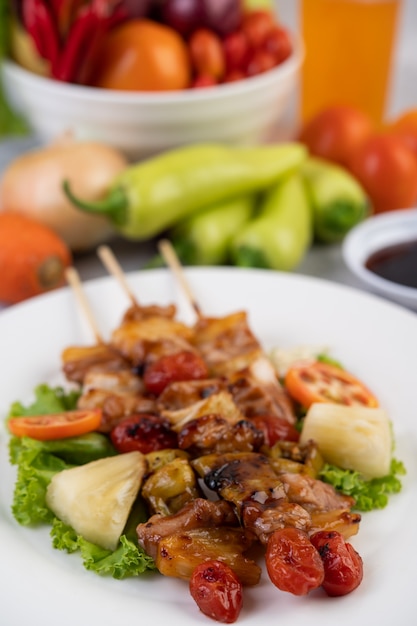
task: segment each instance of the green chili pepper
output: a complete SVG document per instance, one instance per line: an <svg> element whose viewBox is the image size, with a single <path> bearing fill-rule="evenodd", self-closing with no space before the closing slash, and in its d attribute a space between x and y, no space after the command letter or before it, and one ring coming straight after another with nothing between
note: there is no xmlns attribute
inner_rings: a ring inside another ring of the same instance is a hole
<svg viewBox="0 0 417 626"><path fill-rule="evenodd" d="M237 266L256 267L286 271L294 269L302 260L312 240L312 213L301 177L297 171L271 187L266 193L261 203L258 216L241 230L232 241L232 256Z"/></svg>
<svg viewBox="0 0 417 626"><path fill-rule="evenodd" d="M253 214L257 196L253 194L247 194L209 207L186 219L173 229L170 236L173 245L182 263L186 265L219 265L226 264L229 259L229 245L236 231L249 221Z"/></svg>
<svg viewBox="0 0 417 626"><path fill-rule="evenodd" d="M305 161L300 170L304 180L313 211L314 234L316 239L324 243L340 242L350 229L368 216L370 212L370 202L365 192L359 183L346 169L324 160L311 157Z"/></svg>
<svg viewBox="0 0 417 626"><path fill-rule="evenodd" d="M155 236L176 224L181 220L206 207L240 195L264 189L282 177L298 168L307 156L306 148L299 142L277 144L257 147L234 147L218 144L195 144L175 149L128 167L113 183L106 198L96 202L86 202L74 196L68 180L64 184L64 191L73 204L83 210L107 216L119 232L127 238L141 240Z"/></svg>

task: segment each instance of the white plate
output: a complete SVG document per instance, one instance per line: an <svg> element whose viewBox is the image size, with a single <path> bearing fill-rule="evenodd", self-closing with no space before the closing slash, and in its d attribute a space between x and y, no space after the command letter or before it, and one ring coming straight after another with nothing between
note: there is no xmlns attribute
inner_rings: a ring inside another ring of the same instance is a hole
<svg viewBox="0 0 417 626"><path fill-rule="evenodd" d="M359 533L352 541L364 559L364 581L355 592L343 598L328 598L319 590L306 597L293 597L274 588L264 573L260 586L246 590L244 608L237 623L248 625L313 626L365 624L412 626L415 622L416 597L413 570L417 557L415 522L417 515L417 422L415 412L415 389L417 381L417 315L371 295L316 279L267 271L201 268L186 271L191 285L204 313L222 315L241 309L249 310L249 322L266 348L311 344L329 346L332 354L373 389L393 420L397 443L396 456L404 461L408 471L401 494L392 497L388 509L364 514ZM7 437L3 428L0 432L0 590L0 623L5 626L20 626L24 623L38 626L113 626L117 624L151 623L181 626L214 623L200 613L189 595L186 582L156 576L119 581L100 577L85 570L78 555L69 556L52 548L47 528L27 529L18 526L10 512L15 472L8 464ZM0 412L3 418L13 400L29 401L34 387L41 382L58 382L61 350L68 345L93 342L92 334L78 309L72 293L64 289L11 308L0 314L0 339L2 366ZM172 275L163 269L128 275L130 284L142 302L180 302L180 310L187 322L191 314ZM129 301L111 277L87 283L87 293L104 336L118 323Z"/></svg>

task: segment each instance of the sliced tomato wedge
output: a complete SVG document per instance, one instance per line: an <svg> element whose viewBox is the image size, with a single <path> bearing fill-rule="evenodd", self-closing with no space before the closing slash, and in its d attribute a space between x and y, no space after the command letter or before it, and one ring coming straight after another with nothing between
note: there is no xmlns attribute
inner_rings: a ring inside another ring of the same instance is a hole
<svg viewBox="0 0 417 626"><path fill-rule="evenodd" d="M20 437L26 436L35 439L44 441L49 440L66 438L80 435L97 430L100 424L102 416L102 412L99 408L95 410L76 410L55 414L49 414L11 418L8 422L8 428L13 435Z"/></svg>
<svg viewBox="0 0 417 626"><path fill-rule="evenodd" d="M285 387L292 398L307 409L314 403L321 402L330 402L347 405L357 405L371 407L377 407L379 404L377 399L363 383L348 372L340 368L330 364L318 361L299 363L288 369L285 378Z"/></svg>

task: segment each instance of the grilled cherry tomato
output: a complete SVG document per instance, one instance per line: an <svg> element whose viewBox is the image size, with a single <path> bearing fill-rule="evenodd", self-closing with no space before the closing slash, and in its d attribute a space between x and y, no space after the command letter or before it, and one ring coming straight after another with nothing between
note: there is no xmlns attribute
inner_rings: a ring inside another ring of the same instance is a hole
<svg viewBox="0 0 417 626"><path fill-rule="evenodd" d="M305 595L322 584L324 579L324 566L319 553L310 540L306 532L292 527L285 527L274 532L268 540L266 554L266 566L268 574L273 584L281 590L286 591L298 596Z"/></svg>
<svg viewBox="0 0 417 626"><path fill-rule="evenodd" d="M164 356L148 366L145 370L144 377L144 384L149 392L158 395L164 390L166 386L175 381L194 380L207 378L208 374L208 369L203 359L196 353L189 351L183 351L178 353Z"/></svg>
<svg viewBox="0 0 417 626"><path fill-rule="evenodd" d="M289 441L298 442L300 435L293 425L283 418L273 415L268 415L258 415L250 418L250 421L253 422L257 429L261 430L264 435L264 441L267 446L271 447L278 441Z"/></svg>
<svg viewBox="0 0 417 626"><path fill-rule="evenodd" d="M362 382L346 371L330 364L317 361L298 364L288 369L285 378L285 387L292 398L305 408L309 408L311 404L318 402L330 402L348 405L358 405L370 407L378 407L378 400Z"/></svg>
<svg viewBox="0 0 417 626"><path fill-rule="evenodd" d="M57 414L51 414L11 418L8 422L8 428L13 435L20 437L26 436L35 439L44 441L48 440L68 438L84 434L96 430L100 425L102 414L101 410L77 410L69 411Z"/></svg>
<svg viewBox="0 0 417 626"><path fill-rule="evenodd" d="M190 579L189 587L191 595L202 612L209 617L223 623L232 623L236 621L242 608L243 600L242 584L236 574L226 563L215 560L211 560L202 563L195 568Z"/></svg>
<svg viewBox="0 0 417 626"><path fill-rule="evenodd" d="M311 541L319 553L323 562L325 575L322 586L329 596L340 596L348 594L358 587L362 580L363 576L363 564L362 559L350 543L346 543L342 535L336 531L318 531L311 536Z"/></svg>
<svg viewBox="0 0 417 626"><path fill-rule="evenodd" d="M158 416L151 414L134 414L123 419L113 428L110 434L111 441L118 452L123 453L134 451L139 451L145 454L158 450L177 447L177 434L172 430L168 421Z"/></svg>

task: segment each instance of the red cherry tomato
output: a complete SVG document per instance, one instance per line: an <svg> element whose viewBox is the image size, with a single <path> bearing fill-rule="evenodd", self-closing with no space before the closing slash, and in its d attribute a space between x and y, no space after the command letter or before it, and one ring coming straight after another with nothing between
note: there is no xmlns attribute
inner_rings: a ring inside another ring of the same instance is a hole
<svg viewBox="0 0 417 626"><path fill-rule="evenodd" d="M203 359L196 353L189 351L183 351L178 353L164 356L159 359L147 367L144 374L144 383L148 392L158 395L164 390L166 386L175 381L194 380L203 379L208 377L208 369Z"/></svg>
<svg viewBox="0 0 417 626"><path fill-rule="evenodd" d="M298 596L305 595L322 584L324 579L324 568L322 560L317 550L311 542L306 532L290 527L285 527L274 532L268 540L266 554L266 565L268 574L273 584L281 590L286 591Z"/></svg>
<svg viewBox="0 0 417 626"><path fill-rule="evenodd" d="M320 554L324 567L324 580L322 585L324 589L329 596L342 596L348 594L358 587L362 580L363 576L363 564L362 559L350 543L346 543L342 535L335 531L320 531L311 535L311 541Z"/></svg>
<svg viewBox="0 0 417 626"><path fill-rule="evenodd" d="M124 453L132 451L139 451L145 454L158 450L178 447L177 434L172 430L168 421L158 416L151 414L134 414L123 419L114 427L110 433L110 437L114 446L119 453Z"/></svg>
<svg viewBox="0 0 417 626"><path fill-rule="evenodd" d="M270 54L274 59L276 65L277 65L285 61L292 54L292 43L288 31L284 28L277 25L268 32L264 41L263 47L264 51Z"/></svg>
<svg viewBox="0 0 417 626"><path fill-rule="evenodd" d="M285 386L290 396L306 409L316 402L331 402L340 404L373 407L378 407L378 400L362 382L346 371L330 364L317 361L297 364L289 368L285 376Z"/></svg>
<svg viewBox="0 0 417 626"><path fill-rule="evenodd" d="M210 76L219 81L223 76L225 72L225 59L221 39L214 32L204 28L200 28L193 33L189 39L188 43L191 60L194 70L197 74Z"/></svg>
<svg viewBox="0 0 417 626"><path fill-rule="evenodd" d="M370 118L359 110L348 106L332 106L323 110L306 122L301 131L299 139L307 146L311 154L347 167L351 156L357 148L374 130Z"/></svg>
<svg viewBox="0 0 417 626"><path fill-rule="evenodd" d="M226 36L223 41L223 50L225 59L226 69L228 74L237 70L243 71L243 70L247 63L249 58L249 45L244 33L240 31L237 31Z"/></svg>
<svg viewBox="0 0 417 626"><path fill-rule="evenodd" d="M408 147L412 150L417 158L417 109L410 109L398 116L388 127L389 132L390 132L401 138Z"/></svg>
<svg viewBox="0 0 417 626"><path fill-rule="evenodd" d="M261 48L264 44L266 38L271 29L275 27L276 23L275 17L271 11L264 10L258 9L260 10L253 10L246 12L242 20L241 29L247 39L251 48L255 50Z"/></svg>
<svg viewBox="0 0 417 626"><path fill-rule="evenodd" d="M195 568L192 574L189 585L191 595L200 609L206 616L223 623L232 623L236 621L240 613L243 603L243 594L242 585L236 574L226 563L215 560L211 560L202 563Z"/></svg>
<svg viewBox="0 0 417 626"><path fill-rule="evenodd" d="M96 430L100 426L102 414L101 410L97 409L95 410L79 410L69 411L57 414L47 414L43 415L18 417L9 419L7 423L9 429L12 434L19 437L27 436L37 440L48 440L59 439L77 436Z"/></svg>
<svg viewBox="0 0 417 626"><path fill-rule="evenodd" d="M271 69L276 65L274 57L269 53L263 50L256 50L251 56L247 64L246 68L246 72L247 76L254 76L265 72Z"/></svg>
<svg viewBox="0 0 417 626"><path fill-rule="evenodd" d="M193 88L202 88L211 87L217 85L218 83L215 78L209 75L201 74L202 75L197 75L193 80L191 86Z"/></svg>
<svg viewBox="0 0 417 626"><path fill-rule="evenodd" d="M258 415L251 418L250 419L258 429L262 431L264 435L264 441L267 446L271 447L278 441L289 441L298 442L300 435L293 425L283 418L272 415Z"/></svg>
<svg viewBox="0 0 417 626"><path fill-rule="evenodd" d="M417 201L417 160L411 150L406 146L401 138L391 134L375 134L362 143L352 154L349 161L349 169L362 185L370 198L375 213L379 213L399 209L412 207Z"/></svg>

